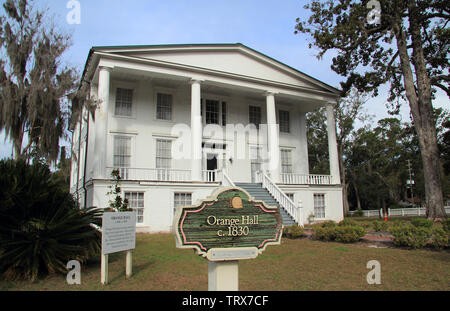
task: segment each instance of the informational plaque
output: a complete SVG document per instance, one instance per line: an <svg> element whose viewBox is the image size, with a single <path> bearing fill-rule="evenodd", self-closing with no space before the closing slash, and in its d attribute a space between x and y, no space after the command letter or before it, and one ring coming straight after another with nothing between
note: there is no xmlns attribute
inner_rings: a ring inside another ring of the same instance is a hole
<svg viewBox="0 0 450 311"><path fill-rule="evenodd" d="M132 211L133 212L107 212L103 213L102 230L102 253L106 255L107 254L123 251L130 250L135 248L136 234L136 212Z"/></svg>
<svg viewBox="0 0 450 311"><path fill-rule="evenodd" d="M280 244L282 232L282 219L278 207L269 207L262 201L256 201L244 190L240 188L221 188L215 196L202 202L196 206L178 207L174 221L177 248L195 248L199 254L211 261L224 261L256 258L268 245Z"/></svg>

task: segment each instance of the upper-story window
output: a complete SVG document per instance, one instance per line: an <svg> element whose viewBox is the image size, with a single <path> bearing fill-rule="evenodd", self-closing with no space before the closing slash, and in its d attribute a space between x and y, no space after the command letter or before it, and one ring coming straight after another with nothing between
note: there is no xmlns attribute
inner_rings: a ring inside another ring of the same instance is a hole
<svg viewBox="0 0 450 311"><path fill-rule="evenodd" d="M292 150L288 149L281 149L281 164L282 174L288 174L293 173L292 158Z"/></svg>
<svg viewBox="0 0 450 311"><path fill-rule="evenodd" d="M157 93L157 111L156 115L158 120L172 120L172 100L173 98L171 94L159 93Z"/></svg>
<svg viewBox="0 0 450 311"><path fill-rule="evenodd" d="M289 111L279 110L279 128L280 132L290 133L290 120Z"/></svg>
<svg viewBox="0 0 450 311"><path fill-rule="evenodd" d="M257 106L249 106L249 124L254 124L258 129L261 123L261 107Z"/></svg>
<svg viewBox="0 0 450 311"><path fill-rule="evenodd" d="M117 88L116 92L115 113L116 116L124 116L131 117L132 115L133 89Z"/></svg>
<svg viewBox="0 0 450 311"><path fill-rule="evenodd" d="M216 124L226 126L227 122L227 103L223 101L208 99L202 99L200 107L201 109L201 114L203 121L207 124ZM205 111L205 116L203 115Z"/></svg>
<svg viewBox="0 0 450 311"><path fill-rule="evenodd" d="M122 179L128 179L128 169L131 164L131 137L125 136L116 135L114 138L113 162L113 167L119 169L120 175Z"/></svg>
<svg viewBox="0 0 450 311"><path fill-rule="evenodd" d="M206 122L206 124L219 124L219 101L215 100L208 100L208 98L205 102Z"/></svg>

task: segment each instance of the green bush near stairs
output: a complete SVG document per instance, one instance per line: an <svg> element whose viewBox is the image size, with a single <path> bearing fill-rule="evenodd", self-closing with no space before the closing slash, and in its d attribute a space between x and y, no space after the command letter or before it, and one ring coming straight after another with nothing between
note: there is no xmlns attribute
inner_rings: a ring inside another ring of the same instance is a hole
<svg viewBox="0 0 450 311"><path fill-rule="evenodd" d="M287 226L283 228L283 236L289 238L293 239L298 238L302 236L304 232L304 228L300 226L296 225L290 225L292 226Z"/></svg>

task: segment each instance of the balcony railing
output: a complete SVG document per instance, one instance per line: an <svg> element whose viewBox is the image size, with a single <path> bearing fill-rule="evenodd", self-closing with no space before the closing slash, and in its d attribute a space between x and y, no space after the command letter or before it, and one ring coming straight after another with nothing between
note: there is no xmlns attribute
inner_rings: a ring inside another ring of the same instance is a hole
<svg viewBox="0 0 450 311"><path fill-rule="evenodd" d="M179 182L188 182L192 181L191 174L191 170L181 169L148 168L141 168L119 167L114 168L109 166L107 169L107 176L110 177L112 171L116 169L119 170L119 173L122 180L156 181ZM202 181L207 182L218 182L221 180L220 171L216 170L203 170L202 173Z"/></svg>
<svg viewBox="0 0 450 311"><path fill-rule="evenodd" d="M293 174L282 173L284 174L280 174L282 184L298 184L303 185L301 184L310 185L330 185L331 183L331 176L329 175L323 175L301 174Z"/></svg>

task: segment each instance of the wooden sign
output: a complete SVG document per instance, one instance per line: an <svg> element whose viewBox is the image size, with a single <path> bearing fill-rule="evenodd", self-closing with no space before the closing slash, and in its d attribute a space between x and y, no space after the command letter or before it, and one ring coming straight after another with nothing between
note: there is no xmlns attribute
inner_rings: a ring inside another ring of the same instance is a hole
<svg viewBox="0 0 450 311"><path fill-rule="evenodd" d="M238 188L219 188L218 193L212 198L202 201L198 206L181 207L177 208L174 224L176 239L178 248L193 248L197 250L198 254L212 261L238 260L255 258L269 245L280 244L282 232L282 220L279 208L267 206L263 201L255 201L245 190Z"/></svg>

